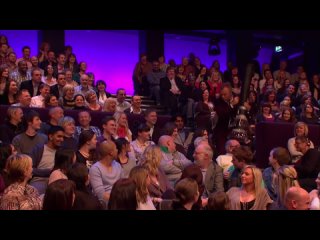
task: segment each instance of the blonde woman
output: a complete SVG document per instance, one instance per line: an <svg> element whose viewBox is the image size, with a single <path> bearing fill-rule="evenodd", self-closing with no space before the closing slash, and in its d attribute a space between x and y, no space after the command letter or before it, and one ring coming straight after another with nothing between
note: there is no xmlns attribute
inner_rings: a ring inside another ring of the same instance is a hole
<svg viewBox="0 0 320 240"><path fill-rule="evenodd" d="M297 180L297 173L294 167L292 166L287 165L283 165L278 171L278 178L276 186L277 196L277 204L279 208L284 207L285 205L285 195L288 189L293 186L300 187L300 186Z"/></svg>
<svg viewBox="0 0 320 240"><path fill-rule="evenodd" d="M62 97L59 98L59 105L66 109L70 110L74 108L75 104L74 93L75 93L73 85L67 84L63 87L62 91L63 93Z"/></svg>
<svg viewBox="0 0 320 240"><path fill-rule="evenodd" d="M102 111L102 107L98 101L97 98L96 92L94 90L90 90L86 93L85 97L87 102L87 107L92 111Z"/></svg>
<svg viewBox="0 0 320 240"><path fill-rule="evenodd" d="M241 177L241 181L242 185L240 188L236 187L232 187L227 193L227 194L230 199L231 206L230 210L266 210L270 207L268 206L273 202L270 198L267 191L264 187L264 183L263 183L261 170L251 165L247 165L249 166L244 167Z"/></svg>
<svg viewBox="0 0 320 240"><path fill-rule="evenodd" d="M136 183L137 188L136 193L138 205L137 210L156 210L149 193L148 188L151 182L148 174L148 170L145 168L141 166L135 166L131 171L129 177L130 178Z"/></svg>
<svg viewBox="0 0 320 240"><path fill-rule="evenodd" d="M38 191L33 187L27 184L32 177L32 159L28 155L22 154L18 154L16 155L11 155L7 161L6 168L9 177L12 182L5 190L3 195L0 201L0 210L41 210L41 200L39 197Z"/></svg>
<svg viewBox="0 0 320 240"><path fill-rule="evenodd" d="M308 126L306 123L302 122L298 122L295 124L294 131L294 137L290 138L288 141L288 149L292 158L292 162L294 163L298 161L303 155L303 153L298 151L296 148L295 143L295 137L300 136L304 136L308 137ZM313 143L311 140L309 140L310 148L314 148L314 144Z"/></svg>
<svg viewBox="0 0 320 240"><path fill-rule="evenodd" d="M142 166L146 168L150 177L151 182L148 188L150 195L154 200L155 202L159 202L159 199L161 199L164 193L168 190L170 190L170 185L168 180L165 174L161 169L159 166L160 166L160 162L162 157L161 151L159 146L155 145L149 145L145 150L143 154Z"/></svg>
<svg viewBox="0 0 320 240"><path fill-rule="evenodd" d="M124 138L128 140L130 143L132 140L132 133L130 129L129 129L127 117L125 113L121 112L117 112L112 116L115 118L116 126L116 134L115 138Z"/></svg>
<svg viewBox="0 0 320 240"><path fill-rule="evenodd" d="M115 113L116 111L116 105L117 103L115 98L110 98L112 97L106 99L104 104L103 109L104 112L108 112Z"/></svg>

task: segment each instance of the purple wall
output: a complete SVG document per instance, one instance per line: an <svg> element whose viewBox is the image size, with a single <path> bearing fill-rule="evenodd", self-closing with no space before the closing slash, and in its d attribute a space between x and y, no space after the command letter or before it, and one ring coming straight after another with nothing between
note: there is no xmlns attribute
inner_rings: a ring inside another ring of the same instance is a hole
<svg viewBox="0 0 320 240"><path fill-rule="evenodd" d="M259 52L259 54L257 58L256 59L260 64L260 69L262 68L262 64L266 63L271 64L272 56L272 55L274 51L274 47L272 46L262 46Z"/></svg>
<svg viewBox="0 0 320 240"><path fill-rule="evenodd" d="M37 55L38 53L38 30L0 30L0 35L4 35L7 36L9 45L14 51L17 55L17 59L22 57L22 50L23 46L29 46L31 49L31 56Z"/></svg>
<svg viewBox="0 0 320 240"><path fill-rule="evenodd" d="M76 54L78 62L83 61L87 62L87 71L95 73L95 79L98 80L103 79L107 84L107 90L112 93L115 93L117 88L121 87L125 88L128 94L133 94L133 90L132 75L135 64L138 62L139 58L138 31L124 31L88 30L65 30L65 44L73 46L73 52Z"/></svg>
<svg viewBox="0 0 320 240"><path fill-rule="evenodd" d="M209 43L209 39L205 38L192 37L186 36L182 36L170 34L165 34L165 55L166 61L171 60L169 59L174 59L177 64L181 64L182 60L182 57L187 56L192 52L199 57L202 63L209 67L211 66L214 60L218 60L220 63L220 68L223 72L226 70L227 58L227 45L225 40L221 40L219 44L220 46L221 54L217 56L209 56L208 53Z"/></svg>

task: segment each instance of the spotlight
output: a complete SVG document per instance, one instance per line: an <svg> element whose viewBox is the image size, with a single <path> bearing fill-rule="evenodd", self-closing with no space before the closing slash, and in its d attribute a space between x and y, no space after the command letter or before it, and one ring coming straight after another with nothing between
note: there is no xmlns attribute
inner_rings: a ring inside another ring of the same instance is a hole
<svg viewBox="0 0 320 240"><path fill-rule="evenodd" d="M275 46L275 52L278 52L276 53L281 52L283 51L282 46L278 45L280 46Z"/></svg>

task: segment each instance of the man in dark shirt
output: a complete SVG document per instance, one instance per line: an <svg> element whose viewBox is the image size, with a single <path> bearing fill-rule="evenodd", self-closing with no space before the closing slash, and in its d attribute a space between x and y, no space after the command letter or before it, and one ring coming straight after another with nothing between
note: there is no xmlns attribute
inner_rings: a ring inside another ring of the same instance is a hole
<svg viewBox="0 0 320 240"><path fill-rule="evenodd" d="M4 143L12 144L11 143L12 141L15 136L23 132L23 127L22 123L23 113L22 109L19 107L13 107L13 106L8 108L7 113L8 121L7 121L3 124L0 127L0 140Z"/></svg>

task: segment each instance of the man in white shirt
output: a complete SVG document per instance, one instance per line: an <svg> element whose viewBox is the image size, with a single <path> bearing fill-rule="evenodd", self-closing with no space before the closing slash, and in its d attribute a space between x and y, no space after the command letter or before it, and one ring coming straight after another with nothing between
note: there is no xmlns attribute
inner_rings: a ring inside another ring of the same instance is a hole
<svg viewBox="0 0 320 240"><path fill-rule="evenodd" d="M45 108L45 103L44 103L46 96L48 96L50 93L50 86L46 84L41 84L39 87L40 95L32 97L31 100L31 107L41 108Z"/></svg>

